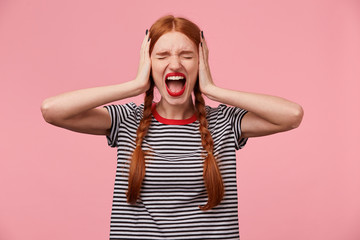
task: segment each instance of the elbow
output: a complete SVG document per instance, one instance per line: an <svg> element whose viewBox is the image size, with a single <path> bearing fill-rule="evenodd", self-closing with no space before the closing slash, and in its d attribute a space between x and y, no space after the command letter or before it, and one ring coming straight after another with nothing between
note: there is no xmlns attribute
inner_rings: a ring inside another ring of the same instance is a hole
<svg viewBox="0 0 360 240"><path fill-rule="evenodd" d="M55 120L53 112L53 109L51 105L51 101L48 99L46 99L42 102L41 107L41 112L44 119L47 123L54 124Z"/></svg>
<svg viewBox="0 0 360 240"><path fill-rule="evenodd" d="M304 112L303 107L297 104L292 110L290 114L289 113L288 124L288 130L294 129L300 126L301 123L303 118Z"/></svg>

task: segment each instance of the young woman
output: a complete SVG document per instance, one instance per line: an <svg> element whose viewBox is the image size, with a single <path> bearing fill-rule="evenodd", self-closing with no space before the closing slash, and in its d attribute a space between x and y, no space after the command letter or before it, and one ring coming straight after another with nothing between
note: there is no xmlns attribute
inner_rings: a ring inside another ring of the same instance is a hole
<svg viewBox="0 0 360 240"><path fill-rule="evenodd" d="M237 91L220 88L213 83L208 62L208 49L202 31L188 19L165 16L154 23L144 39L141 47L140 62L137 75L134 80L117 85L86 89L70 92L46 99L42 105L42 112L45 120L51 124L82 133L106 135L110 146L118 148L118 159L111 219L110 239L239 239L236 175L236 159L235 150L242 148L249 137L263 136L289 130L298 127L302 119L303 111L300 105L278 97ZM139 95L146 92L144 103L138 106L133 103L121 105L106 105L112 102ZM214 108L205 105L202 94L222 104ZM153 103L153 90L156 86L161 96L159 103Z"/></svg>

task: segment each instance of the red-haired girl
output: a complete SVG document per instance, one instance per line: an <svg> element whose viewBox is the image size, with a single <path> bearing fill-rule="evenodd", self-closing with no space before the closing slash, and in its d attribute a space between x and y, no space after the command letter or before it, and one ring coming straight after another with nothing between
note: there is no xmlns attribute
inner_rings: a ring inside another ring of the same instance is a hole
<svg viewBox="0 0 360 240"><path fill-rule="evenodd" d="M42 112L46 121L57 126L83 133L106 135L109 145L118 149L117 160L118 160L111 218L110 239L239 239L236 174L236 159L235 150L242 148L246 143L248 138L267 135L289 130L298 127L302 119L303 111L300 105L278 97L224 89L215 85L211 76L208 61L208 50L203 33L198 26L186 19L166 16L157 20L146 34L141 47L140 60L137 76L134 80L116 85L80 90L59 95L45 100L42 105ZM144 104L109 105L109 103L138 95L145 93ZM221 104L214 108L205 105L202 94ZM162 97L158 103L153 103L153 90L155 86Z"/></svg>

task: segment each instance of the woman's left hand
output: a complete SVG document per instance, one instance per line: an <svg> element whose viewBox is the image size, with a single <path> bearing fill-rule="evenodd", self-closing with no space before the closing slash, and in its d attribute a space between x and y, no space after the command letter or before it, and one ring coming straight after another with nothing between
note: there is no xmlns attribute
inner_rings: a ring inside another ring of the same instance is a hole
<svg viewBox="0 0 360 240"><path fill-rule="evenodd" d="M202 31L200 33L201 44L200 42L199 47L199 81L200 91L208 97L209 97L211 89L215 86L212 79L211 75L210 68L208 61L208 57L209 53L207 45L205 39L204 39Z"/></svg>
<svg viewBox="0 0 360 240"><path fill-rule="evenodd" d="M213 82L210 71L208 60L209 51L205 40L201 33L200 34L201 43L199 45L199 83L200 91L211 100L244 109L246 109L248 112L243 118L241 122L241 138L263 136L289 130L298 127L303 117L303 108L298 104L279 97L233 90L217 87Z"/></svg>

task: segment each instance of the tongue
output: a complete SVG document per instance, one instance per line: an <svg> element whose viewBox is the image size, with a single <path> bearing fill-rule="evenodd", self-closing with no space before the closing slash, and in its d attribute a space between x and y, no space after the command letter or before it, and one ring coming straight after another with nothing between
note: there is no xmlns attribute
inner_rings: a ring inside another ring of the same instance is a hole
<svg viewBox="0 0 360 240"><path fill-rule="evenodd" d="M174 93L180 92L182 90L183 86L183 82L178 80L169 80L168 82L167 80L167 85L169 90Z"/></svg>

